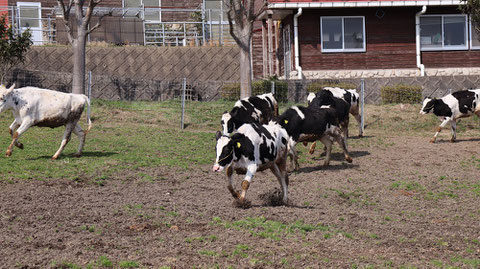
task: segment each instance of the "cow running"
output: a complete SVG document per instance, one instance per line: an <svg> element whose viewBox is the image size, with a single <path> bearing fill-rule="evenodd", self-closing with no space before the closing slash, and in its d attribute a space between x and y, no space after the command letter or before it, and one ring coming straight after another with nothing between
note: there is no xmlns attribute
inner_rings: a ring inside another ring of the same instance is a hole
<svg viewBox="0 0 480 269"><path fill-rule="evenodd" d="M87 132L91 129L92 124L90 118L88 118L88 127L86 131L83 131L78 122L83 111L86 105L91 106L87 96L80 94L72 94L33 87L27 87L14 89L14 85L7 89L4 85L0 85L0 113L6 110L10 109L13 113L15 119L9 128L9 133L13 139L6 152L6 157L11 156L14 145L21 149L25 147L18 141L21 135L33 126L54 128L62 126L66 127L60 147L51 159L57 159L69 141L72 132L78 136L80 141L76 156L81 156L83 149Z"/></svg>

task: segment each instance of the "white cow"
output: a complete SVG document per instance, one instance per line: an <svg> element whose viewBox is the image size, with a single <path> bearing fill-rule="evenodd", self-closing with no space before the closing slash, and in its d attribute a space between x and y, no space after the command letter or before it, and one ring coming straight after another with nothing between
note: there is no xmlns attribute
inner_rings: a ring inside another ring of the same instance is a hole
<svg viewBox="0 0 480 269"><path fill-rule="evenodd" d="M81 156L87 132L91 129L92 124L90 118L87 119L89 128L85 131L77 124L84 109L86 104L90 106L87 96L80 94L72 94L33 87L27 87L14 89L14 85L7 89L4 85L0 85L0 113L8 109L12 110L15 119L9 128L9 132L13 140L6 151L6 157L11 156L14 145L23 150L23 145L18 140L21 135L32 126L47 127L53 128L62 126L66 127L60 147L51 159L57 159L69 141L71 136L72 130L79 138L80 142L76 156Z"/></svg>

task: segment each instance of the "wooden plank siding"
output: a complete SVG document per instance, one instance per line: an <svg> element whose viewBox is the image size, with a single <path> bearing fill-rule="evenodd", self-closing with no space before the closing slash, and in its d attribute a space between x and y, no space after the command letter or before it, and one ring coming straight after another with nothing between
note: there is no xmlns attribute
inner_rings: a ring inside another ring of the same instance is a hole
<svg viewBox="0 0 480 269"><path fill-rule="evenodd" d="M351 8L329 9L304 9L303 15L299 17L299 30L300 64L304 70L388 69L411 68L416 68L415 21L415 14L421 9L417 7L386 7L380 9L385 12L382 18L377 17L376 12L381 8ZM320 37L320 16L365 16L366 38L366 52L322 53ZM457 67L480 67L480 50L467 50L463 51L434 51L422 52L422 62L428 68ZM457 14L459 10L453 7L429 7L426 14ZM293 16L289 16L284 21L284 25L293 23Z"/></svg>

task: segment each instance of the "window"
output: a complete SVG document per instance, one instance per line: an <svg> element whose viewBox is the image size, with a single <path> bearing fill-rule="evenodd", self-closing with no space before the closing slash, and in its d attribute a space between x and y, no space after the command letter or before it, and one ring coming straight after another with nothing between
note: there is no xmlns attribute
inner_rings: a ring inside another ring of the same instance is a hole
<svg viewBox="0 0 480 269"><path fill-rule="evenodd" d="M365 27L365 20L363 16L361 17L321 17L321 40L322 52L366 52Z"/></svg>
<svg viewBox="0 0 480 269"><path fill-rule="evenodd" d="M144 7L145 9L144 19L147 21L161 21L161 14L159 8L160 6L161 8L161 0L123 0L123 7L126 8L131 8L134 10L130 11L126 11L125 14L129 15L133 15L133 16L138 13L135 9L136 8L140 9L140 8Z"/></svg>
<svg viewBox="0 0 480 269"><path fill-rule="evenodd" d="M480 36L478 32L475 30L473 25L471 21L470 22L470 33L471 49L480 49L480 39L479 41Z"/></svg>
<svg viewBox="0 0 480 269"><path fill-rule="evenodd" d="M420 17L420 39L421 49L425 51L428 50L464 50L468 49L467 42L467 15L426 15Z"/></svg>

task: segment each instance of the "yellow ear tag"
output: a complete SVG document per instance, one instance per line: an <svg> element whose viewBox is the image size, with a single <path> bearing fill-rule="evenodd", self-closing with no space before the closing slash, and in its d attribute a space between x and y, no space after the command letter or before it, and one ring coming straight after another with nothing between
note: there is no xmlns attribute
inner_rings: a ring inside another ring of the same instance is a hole
<svg viewBox="0 0 480 269"><path fill-rule="evenodd" d="M284 122L286 124L288 124L288 120L285 119Z"/></svg>
<svg viewBox="0 0 480 269"><path fill-rule="evenodd" d="M237 148L240 148L241 147L241 143L239 142L237 142Z"/></svg>

